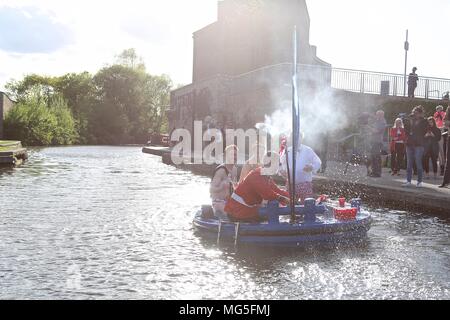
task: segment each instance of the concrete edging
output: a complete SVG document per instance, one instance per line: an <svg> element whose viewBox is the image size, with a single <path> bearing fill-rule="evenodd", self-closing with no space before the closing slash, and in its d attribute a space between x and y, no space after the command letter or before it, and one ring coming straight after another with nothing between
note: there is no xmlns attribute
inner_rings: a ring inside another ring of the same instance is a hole
<svg viewBox="0 0 450 320"><path fill-rule="evenodd" d="M320 176L314 177L314 188L316 193L328 194L331 196L340 196L344 195L349 198L358 197L362 198L366 203L374 205L381 205L393 209L406 210L441 216L446 218L450 217L450 197L445 194L429 192L424 189L417 189L414 187L406 189L399 186L370 184L356 181L352 181L335 178ZM203 164L185 164L177 166L173 165L169 148L159 148L145 147L142 152L162 157L163 163L174 166L180 169L190 171L195 174L210 177L214 171L215 166ZM285 182L277 177L276 182L282 184Z"/></svg>

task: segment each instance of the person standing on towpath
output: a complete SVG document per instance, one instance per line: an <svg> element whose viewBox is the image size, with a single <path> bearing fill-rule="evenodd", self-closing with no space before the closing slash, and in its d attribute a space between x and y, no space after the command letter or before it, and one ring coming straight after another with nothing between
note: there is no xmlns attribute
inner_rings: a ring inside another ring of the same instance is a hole
<svg viewBox="0 0 450 320"><path fill-rule="evenodd" d="M410 187L412 183L413 170L414 164L417 166L418 176L418 180L417 187L423 187L423 160L425 139L425 135L427 130L428 124L424 117L424 110L422 106L418 106L414 108L412 113L409 117L409 119L405 119L405 123L404 123L407 136L406 150L407 152L407 182L402 186L406 187Z"/></svg>
<svg viewBox="0 0 450 320"><path fill-rule="evenodd" d="M417 76L416 71L418 70L415 66L412 71L413 72L409 74L408 81L408 97L410 98L414 98L415 96L415 90L416 90L419 79L418 74Z"/></svg>

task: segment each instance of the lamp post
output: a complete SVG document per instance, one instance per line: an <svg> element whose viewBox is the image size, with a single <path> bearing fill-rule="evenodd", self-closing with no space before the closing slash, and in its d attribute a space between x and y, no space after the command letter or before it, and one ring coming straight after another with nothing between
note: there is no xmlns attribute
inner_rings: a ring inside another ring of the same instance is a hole
<svg viewBox="0 0 450 320"><path fill-rule="evenodd" d="M409 35L409 30L406 30L406 40L404 45L405 53L405 61L404 78L404 96L406 96L407 78L407 64L409 47L409 43L408 39Z"/></svg>

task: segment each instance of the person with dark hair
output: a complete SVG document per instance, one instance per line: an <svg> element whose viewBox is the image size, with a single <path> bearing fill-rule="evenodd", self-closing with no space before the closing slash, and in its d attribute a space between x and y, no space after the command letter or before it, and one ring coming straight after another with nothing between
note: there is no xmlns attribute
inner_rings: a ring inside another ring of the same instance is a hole
<svg viewBox="0 0 450 320"><path fill-rule="evenodd" d="M395 122L394 127L390 131L391 142L390 146L391 152L391 165L392 175L399 175L400 171L402 168L404 161L405 153L405 149L406 133L404 127L402 118L398 118Z"/></svg>
<svg viewBox="0 0 450 320"><path fill-rule="evenodd" d="M424 141L424 156L423 161L424 169L428 179L430 178L429 174L430 170L429 166L430 158L433 166L434 177L435 181L437 179L437 175L438 169L437 161L439 156L439 142L441 139L441 133L440 129L436 127L436 122L432 116L427 119L428 125L425 136Z"/></svg>
<svg viewBox="0 0 450 320"><path fill-rule="evenodd" d="M446 164L443 183L439 187L439 188L443 188L447 187L450 183L450 139L448 136L448 132L450 131L446 131L443 135L447 137L446 150L447 148L446 157ZM448 106L446 116L444 120L444 125L448 130L450 127L450 105Z"/></svg>
<svg viewBox="0 0 450 320"><path fill-rule="evenodd" d="M412 71L413 72L409 74L408 81L408 97L410 98L414 98L415 96L415 90L416 90L419 78L416 72L418 70L415 66Z"/></svg>
<svg viewBox="0 0 450 320"><path fill-rule="evenodd" d="M407 159L407 182L402 186L409 187L412 185L413 168L416 164L418 175L418 180L417 187L420 188L423 186L423 166L422 166L424 151L425 136L428 125L424 117L424 110L422 106L418 106L414 108L412 113L404 123L407 139L406 147Z"/></svg>

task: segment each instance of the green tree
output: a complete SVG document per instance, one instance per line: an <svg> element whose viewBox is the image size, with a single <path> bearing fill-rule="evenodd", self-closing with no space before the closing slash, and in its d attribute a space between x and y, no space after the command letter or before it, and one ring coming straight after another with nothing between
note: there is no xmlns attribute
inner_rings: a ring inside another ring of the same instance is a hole
<svg viewBox="0 0 450 320"><path fill-rule="evenodd" d="M99 104L95 109L96 116L93 122L95 126L93 130L101 143L142 143L147 141L149 131L159 132L163 129L166 122L165 108L169 104L170 90L172 84L168 76L152 76L146 73L144 68L134 68L123 65L113 65L99 71L94 78L98 93Z"/></svg>
<svg viewBox="0 0 450 320"><path fill-rule="evenodd" d="M67 104L67 103L61 95L57 95L52 97L50 103L50 111L54 116L56 120L56 125L53 129L52 145L70 145L78 141L78 134L76 124L71 111Z"/></svg>
<svg viewBox="0 0 450 320"><path fill-rule="evenodd" d="M76 129L79 139L77 143L85 144L92 140L89 129L89 121L92 116L92 111L96 104L96 88L91 74L87 72L81 73L70 73L63 76L59 77L55 85L56 92L63 96L72 112L76 122Z"/></svg>
<svg viewBox="0 0 450 320"><path fill-rule="evenodd" d="M94 81L98 89L98 106L95 108L93 120L93 128L94 135L98 138L100 143L105 143L110 144L131 142L131 137L130 132L136 129L131 126L139 117L140 106L142 105L142 96L140 92L142 85L144 74L134 69L120 65L113 65L99 71L94 77Z"/></svg>
<svg viewBox="0 0 450 320"><path fill-rule="evenodd" d="M170 93L172 86L172 81L168 76L164 75L162 76L149 76L147 80L147 88L149 95L149 100L147 103L147 116L145 120L148 124L147 131L158 134L165 132L168 132L168 123L166 114L168 106L170 105Z"/></svg>
<svg viewBox="0 0 450 320"><path fill-rule="evenodd" d="M146 142L149 137L149 133L159 133L167 131L166 109L169 104L170 94L172 83L168 76L153 76L147 73L143 59L138 56L135 49L127 49L116 57L116 64L103 68L94 76L87 72L66 74L59 77L52 77L33 74L25 76L23 80L9 82L6 86L8 93L18 101L20 106L15 112L10 115L10 124L18 125L17 129L10 127L14 136L23 135L30 144L69 144L73 143L92 144L110 144L141 143ZM40 133L35 139L27 136L26 129L21 128L23 124ZM37 116L42 117L43 124L39 125L33 122ZM49 137L43 135L43 130L53 130ZM52 122L49 126L45 125L48 121ZM46 105L48 110L42 110Z"/></svg>
<svg viewBox="0 0 450 320"><path fill-rule="evenodd" d="M138 56L136 51L134 48L130 48L123 51L118 55L116 57L116 64L131 68L132 69L140 69L144 71L145 71L145 65L143 61L142 57Z"/></svg>
<svg viewBox="0 0 450 320"><path fill-rule="evenodd" d="M13 80L7 83L5 87L9 95L17 101L26 100L30 95L33 96L37 94L39 98L45 98L49 99L53 95L55 91L55 85L57 82L57 78L47 76L43 76L35 74L29 74L31 75L26 75L22 81Z"/></svg>
<svg viewBox="0 0 450 320"><path fill-rule="evenodd" d="M95 98L95 84L90 73L86 72L81 73L70 73L57 78L55 82L55 90L62 95L71 109L75 116L88 112L90 106L92 105Z"/></svg>
<svg viewBox="0 0 450 320"><path fill-rule="evenodd" d="M49 102L46 97L42 97L38 87L33 91L32 89L26 98L21 98L16 106L9 111L5 118L5 134L8 139L20 140L25 145L30 145L34 146L39 145L61 145L70 144L76 139L75 124L70 111L65 102L60 98L53 97Z"/></svg>

